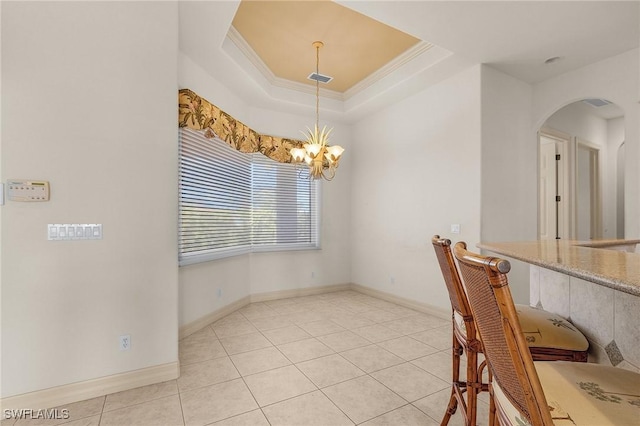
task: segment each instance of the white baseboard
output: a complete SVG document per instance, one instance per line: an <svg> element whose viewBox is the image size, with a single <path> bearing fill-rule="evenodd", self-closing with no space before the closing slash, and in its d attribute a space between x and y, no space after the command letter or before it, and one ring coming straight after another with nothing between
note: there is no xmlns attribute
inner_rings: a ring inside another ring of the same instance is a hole
<svg viewBox="0 0 640 426"><path fill-rule="evenodd" d="M182 326L179 329L179 340L190 335L212 323L222 318L251 303L251 296L246 296L208 314Z"/></svg>
<svg viewBox="0 0 640 426"><path fill-rule="evenodd" d="M330 285L295 289L252 294L250 297L251 303L262 302L272 300L306 296L321 294L331 292L348 290L352 288L350 284L337 284L335 285Z"/></svg>
<svg viewBox="0 0 640 426"><path fill-rule="evenodd" d="M213 312L184 325L179 328L179 340L194 333L220 319L251 303L263 302L266 301L286 298L306 296L338 291L347 290L351 288L351 284L340 284L336 285L332 285L304 288L269 292L253 294L242 298Z"/></svg>
<svg viewBox="0 0 640 426"><path fill-rule="evenodd" d="M179 362L173 362L165 364L113 375L75 383L55 387L0 399L1 409L43 409L55 407L130 389L175 379L179 376Z"/></svg>
<svg viewBox="0 0 640 426"><path fill-rule="evenodd" d="M399 305L425 313L431 315L447 320L450 320L452 314L450 309L445 309L431 305L404 298L388 293L357 284L351 284L351 289L359 292L391 302Z"/></svg>

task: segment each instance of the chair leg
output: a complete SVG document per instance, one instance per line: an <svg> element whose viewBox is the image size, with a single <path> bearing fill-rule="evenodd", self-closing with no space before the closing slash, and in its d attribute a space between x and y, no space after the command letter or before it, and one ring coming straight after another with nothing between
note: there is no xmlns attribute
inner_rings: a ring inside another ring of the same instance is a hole
<svg viewBox="0 0 640 426"><path fill-rule="evenodd" d="M448 405L443 418L441 422L441 426L447 426L452 415L454 415L457 410L458 402L458 395L460 391L456 389L459 385L460 366L461 356L463 352L463 348L455 336L453 334L452 353L452 381L451 394Z"/></svg>
<svg viewBox="0 0 640 426"><path fill-rule="evenodd" d="M477 352L469 349L467 352L467 414L468 424L475 426L477 418L477 401L478 393L481 391L482 387L481 381L478 374L478 363L477 365L478 356Z"/></svg>
<svg viewBox="0 0 640 426"><path fill-rule="evenodd" d="M490 398L489 419L489 426L498 426L499 424L497 417L497 414L495 404L493 397L492 395Z"/></svg>

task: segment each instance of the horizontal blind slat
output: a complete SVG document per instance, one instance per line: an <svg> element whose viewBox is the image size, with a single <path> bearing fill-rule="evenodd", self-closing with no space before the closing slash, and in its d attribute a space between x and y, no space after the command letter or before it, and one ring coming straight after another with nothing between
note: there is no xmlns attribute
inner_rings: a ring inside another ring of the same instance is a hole
<svg viewBox="0 0 640 426"><path fill-rule="evenodd" d="M276 162L259 153L248 154L239 152L218 139L208 139L200 132L183 127L180 131L179 228L179 250L181 263L191 263L190 259L205 259L210 254L214 256L228 254L245 253L248 246L266 250L316 247L318 242L317 181L309 180L306 170L300 171L295 165Z"/></svg>

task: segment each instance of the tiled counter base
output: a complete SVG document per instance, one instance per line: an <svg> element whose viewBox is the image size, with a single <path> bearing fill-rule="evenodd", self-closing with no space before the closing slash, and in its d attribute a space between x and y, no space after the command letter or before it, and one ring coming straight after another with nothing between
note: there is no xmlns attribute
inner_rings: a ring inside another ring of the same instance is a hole
<svg viewBox="0 0 640 426"><path fill-rule="evenodd" d="M534 265L530 265L530 304L568 318L577 327L582 331L590 342L589 361L640 372L640 297L575 277Z"/></svg>

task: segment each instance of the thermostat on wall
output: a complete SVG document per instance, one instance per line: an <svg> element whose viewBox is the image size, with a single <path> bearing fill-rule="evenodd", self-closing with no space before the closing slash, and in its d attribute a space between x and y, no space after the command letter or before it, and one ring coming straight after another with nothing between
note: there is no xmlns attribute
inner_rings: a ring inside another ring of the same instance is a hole
<svg viewBox="0 0 640 426"><path fill-rule="evenodd" d="M36 202L49 201L49 181L18 180L9 180L7 183L7 191L8 199L12 201L27 202Z"/></svg>

